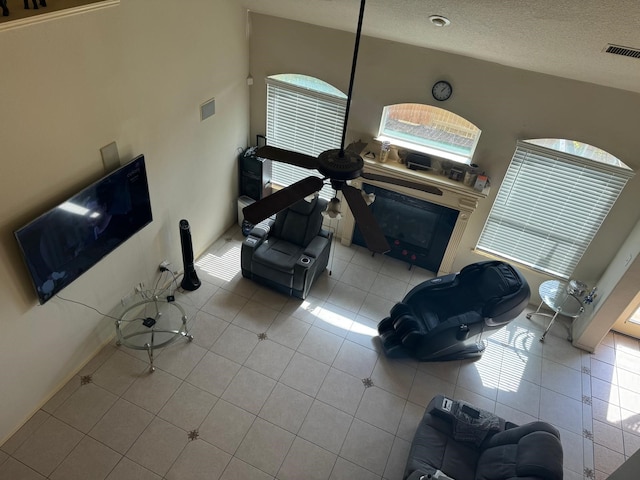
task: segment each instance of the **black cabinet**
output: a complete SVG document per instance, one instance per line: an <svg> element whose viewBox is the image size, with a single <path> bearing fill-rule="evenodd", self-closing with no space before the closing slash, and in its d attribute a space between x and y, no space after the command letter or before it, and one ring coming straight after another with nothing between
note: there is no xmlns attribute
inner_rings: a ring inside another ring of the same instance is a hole
<svg viewBox="0 0 640 480"><path fill-rule="evenodd" d="M250 148L240 155L238 164L239 168L239 193L255 200L260 200L271 193L271 186L272 170L271 161L263 158L256 157L254 153L255 148Z"/></svg>

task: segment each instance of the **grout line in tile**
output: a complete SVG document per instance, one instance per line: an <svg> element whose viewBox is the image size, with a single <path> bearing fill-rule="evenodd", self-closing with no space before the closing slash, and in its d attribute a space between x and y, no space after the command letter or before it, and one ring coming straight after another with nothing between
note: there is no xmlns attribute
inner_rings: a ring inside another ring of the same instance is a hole
<svg viewBox="0 0 640 480"><path fill-rule="evenodd" d="M582 356L581 364L582 364L581 374L582 376L582 393L581 397L583 398L582 407L583 411L582 420L583 430L591 432L593 431L592 417L593 413L593 409L591 405L586 400L591 398L591 383L592 379L591 374L592 374L591 365L591 358L596 358L591 355L586 355L586 354ZM594 454L594 444L589 438L583 437L583 459L584 470L582 473L588 478L593 478L588 476L587 472L592 472L593 477L595 474L595 470L593 462ZM515 347L496 339L489 338L485 340L496 344L496 346L500 348L500 357L497 362L496 368L498 372L498 379L502 378L502 377L508 373L504 370L505 354L508 348L510 350L515 350ZM419 369L418 364L412 365L406 364L414 368L414 374L411 380L409 387L409 392L406 397L402 397L404 404L400 422L393 435L395 445L399 438L397 434L400 427L400 424L405 413L407 409L408 403L408 397L416 381L416 373ZM193 314L190 319L190 329L194 328L197 324L197 314L200 312L207 312L202 308L210 299L210 298L201 305L196 307ZM335 364L337 357L337 353L328 369L323 378L319 388L315 395L311 396L314 401L321 401L317 399L318 394L327 378L328 372L329 374L331 368L335 368L342 371L333 366ZM357 258L355 262L353 260L355 259L355 255L350 259L352 260L346 261L347 265L352 264L362 267L369 268L365 266L368 259L362 258ZM336 277L336 281L332 282L331 286L327 295L324 299L320 299L322 306L328 304L327 300L334 291L339 284ZM538 353L539 352L525 351L526 355L535 355L544 359L548 361L553 361L542 352ZM212 406L204 417L204 418L197 427L197 429L201 428L204 421L218 402L220 398L216 395L216 399ZM455 378L454 387L455 388L459 386L464 389L465 385L459 385L460 377L460 369L457 370ZM283 312L287 304L286 302L274 309L272 305L266 305L279 313ZM376 361L373 366L373 370L374 372L376 367L381 361L381 353L376 351L377 357ZM220 334L221 336L228 327L237 317L239 313L239 311L234 317L232 321L227 321L227 324L224 328ZM250 368L245 365L248 359L255 350L257 343L251 350L249 354L242 364L246 368ZM362 403L366 390L366 388L360 397L358 404L355 411L357 412L359 408ZM258 294L259 290L254 290L250 296L249 301L258 301L253 298ZM353 426L353 423L355 418L355 414L353 415L349 414L351 417L351 422L347 431L347 435ZM185 379L180 379L181 383L178 385L178 389L186 384L192 385ZM238 374L239 370L233 377L227 386L226 386L222 395L226 392L230 385ZM254 424L259 412L254 418L249 429L245 433L242 439L243 442L249 430ZM280 379L282 375L282 373L275 381L274 387L270 390L272 394L274 388L280 383ZM342 338L340 344L340 348L342 348L347 340L345 334ZM335 470L337 462L337 458L341 458L339 452L336 456L336 460L333 465L331 471ZM173 393L163 404L163 406L167 404L175 394L177 392L173 392ZM122 396L132 386L130 386L121 394L116 396L119 400ZM395 395L397 394L389 391L383 387L377 386L386 392ZM192 367L195 368L202 362L204 356ZM288 451L279 466L278 470L281 468L284 461L289 452ZM389 462L391 453L387 458L385 464L385 471ZM293 355L286 364L285 371L290 364L293 358ZM343 447L347 437L346 435L340 447L340 452ZM160 417L156 414L152 412L153 417L152 420ZM87 437L94 438L87 434L83 434L82 440ZM295 351L294 352L302 354L303 353L298 351L298 347L291 350ZM166 373L175 377L176 376L165 370L159 369ZM541 393L543 387L538 384L543 383L540 378L539 383L533 382L539 385L541 389ZM408 288L413 288L410 281L404 283L408 283ZM377 275L382 275L380 268L377 271ZM535 331L537 334L537 330L531 326L530 331ZM304 422L309 414L308 410L303 421ZM526 324L522 324L523 329L527 328ZM162 354L162 349L158 354L157 358ZM371 425L369 423L359 419L359 421ZM180 429L182 429L170 422L167 422ZM114 350L110 354L114 354L117 349L112 349ZM227 464L224 470L228 469L229 464ZM123 456L126 456L129 450L127 450ZM234 237L233 241L240 241ZM538 410L538 419L540 415L540 410ZM235 451L231 458L235 458ZM140 433L136 440L137 441L142 433ZM294 439L298 436L297 433L294 435ZM358 314L354 312L353 315L354 317ZM303 338L304 339L308 333L308 330ZM219 248L221 248L225 245L220 245ZM356 345L360 345L358 343L354 342ZM176 462L180 457L178 455ZM271 423L266 420L262 419L264 421ZM374 424L373 427L378 428ZM362 304L359 308L362 309ZM280 342L275 342L278 343L280 346ZM212 351L209 348L208 351ZM131 444L135 444L135 441ZM54 414L53 416L57 419ZM338 348L338 353L340 350ZM138 357L132 356L134 358ZM346 372L350 375L352 374ZM297 391L297 389L292 389ZM312 441L311 443L315 445ZM290 451L291 447L290 446L289 451ZM251 369L252 371L256 370ZM494 403L497 405L497 402ZM407 440L402 439L403 441ZM615 350L617 351L617 347ZM167 420L161 419L165 421ZM323 447L317 446L321 448ZM64 459L60 462L64 461ZM175 462L171 465L175 464ZM214 286L218 287L217 285Z"/></svg>

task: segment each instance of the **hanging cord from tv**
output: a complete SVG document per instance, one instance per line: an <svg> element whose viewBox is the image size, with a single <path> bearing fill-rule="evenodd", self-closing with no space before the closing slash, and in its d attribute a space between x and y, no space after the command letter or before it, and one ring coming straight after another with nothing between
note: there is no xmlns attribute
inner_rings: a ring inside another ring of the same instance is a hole
<svg viewBox="0 0 640 480"><path fill-rule="evenodd" d="M56 297L62 300L80 305L90 309L105 317L117 320L120 320L120 317L116 317L112 315L106 314L94 307L79 301L73 300L66 298L63 297L56 293ZM144 318L139 318L139 320L144 320Z"/></svg>
<svg viewBox="0 0 640 480"><path fill-rule="evenodd" d="M148 290L140 291L139 293L142 298L146 300L150 300L168 291L167 297L167 301L174 301L174 294L178 287L178 281L174 272L169 269L167 269L159 275L153 290ZM94 307L79 301L69 299L56 294L56 297L64 301L80 305L92 310L105 317L116 320L121 320L121 318L108 314L106 314ZM172 281L165 287L161 289L159 288L160 282L162 279L164 272L169 272L172 276ZM139 317L131 320L144 320L144 317ZM171 288L173 284L175 287Z"/></svg>

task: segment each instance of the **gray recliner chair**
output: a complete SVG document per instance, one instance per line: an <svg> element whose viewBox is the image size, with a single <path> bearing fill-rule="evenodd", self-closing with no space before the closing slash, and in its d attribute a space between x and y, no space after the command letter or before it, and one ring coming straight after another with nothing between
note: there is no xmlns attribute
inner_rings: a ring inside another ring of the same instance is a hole
<svg viewBox="0 0 640 480"><path fill-rule="evenodd" d="M448 399L442 395L438 395L431 400L418 427L410 449L403 479L409 480L425 480L429 478L440 478L441 473L455 480L563 480L563 451L558 430L549 423L537 421L519 426L464 402Z"/></svg>
<svg viewBox="0 0 640 480"><path fill-rule="evenodd" d="M241 258L242 276L253 279L289 295L305 299L315 279L326 269L329 257L332 233L322 228L323 217L321 213L326 207L328 202L316 195L311 202L301 200L277 214L275 220L271 220L258 225L251 230L242 245Z"/></svg>

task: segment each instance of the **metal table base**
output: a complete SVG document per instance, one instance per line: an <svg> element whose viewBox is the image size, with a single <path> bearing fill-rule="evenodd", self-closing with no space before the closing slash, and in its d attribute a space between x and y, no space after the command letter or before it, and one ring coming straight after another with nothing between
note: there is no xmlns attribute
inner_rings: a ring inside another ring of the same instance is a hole
<svg viewBox="0 0 640 480"><path fill-rule="evenodd" d="M136 350L145 350L149 358L149 368L150 372L155 371L154 360L154 350L164 347L174 342L181 337L185 337L190 343L194 337L188 332L187 323L188 318L182 306L174 302L169 302L156 296L151 299L141 301L131 305L123 312L120 318L115 322L117 337L116 345L123 346ZM179 311L181 324L177 329L166 328L160 327L156 328L164 314L160 308L160 304L165 304ZM121 326L124 323L128 325L137 320L146 321L151 324L144 327L147 329L141 329L128 334L123 333ZM153 316L146 316L144 319L139 317L137 318L128 319L128 314L135 312L138 308L153 304L154 308ZM160 334L170 334L169 338L158 343L156 338ZM144 343L132 341L132 340L144 336L148 337Z"/></svg>
<svg viewBox="0 0 640 480"><path fill-rule="evenodd" d="M584 311L584 306L582 300L568 289L568 283L557 280L549 280L542 283L539 288L539 292L542 299L536 311L526 315L526 319L531 319L532 316L536 315L550 318L550 321L539 340L543 343L547 334L557 319L558 315L563 315L574 320L580 316ZM567 340L573 341L571 326L569 326ZM554 313L548 313L541 310L544 305L551 309Z"/></svg>

